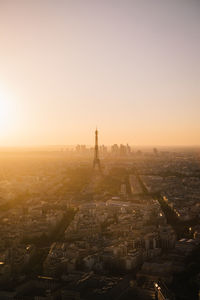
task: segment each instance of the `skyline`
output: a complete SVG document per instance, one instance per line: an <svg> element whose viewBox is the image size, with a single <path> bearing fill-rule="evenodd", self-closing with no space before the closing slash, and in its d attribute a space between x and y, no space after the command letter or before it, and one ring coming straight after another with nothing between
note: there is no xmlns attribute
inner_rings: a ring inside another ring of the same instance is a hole
<svg viewBox="0 0 200 300"><path fill-rule="evenodd" d="M23 146L71 145L80 144L93 145L93 137L96 124L100 132L100 144L110 145L115 143L146 146L187 146L200 145L199 133L200 129L199 113L200 109L200 62L199 58L200 48L200 2L195 0L190 1L178 0L159 1L154 0L122 1L34 1L12 1L0 0L0 147Z"/></svg>

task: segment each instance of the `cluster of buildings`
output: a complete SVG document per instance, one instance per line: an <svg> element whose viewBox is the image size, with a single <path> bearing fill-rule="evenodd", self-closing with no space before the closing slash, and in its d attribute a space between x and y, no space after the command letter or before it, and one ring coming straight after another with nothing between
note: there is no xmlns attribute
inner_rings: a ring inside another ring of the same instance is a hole
<svg viewBox="0 0 200 300"><path fill-rule="evenodd" d="M26 201L26 207L22 206L23 207L18 206L9 210L8 212L1 213L2 218L0 222L0 232L1 236L0 245L0 282L5 282L10 280L14 274L22 272L23 268L29 263L35 252L35 242L51 236L53 233L56 227L62 220L64 213L62 209L57 208L56 210L49 206L48 203L34 203L30 201Z"/></svg>
<svg viewBox="0 0 200 300"><path fill-rule="evenodd" d="M174 295L170 292L169 288L178 274L182 274L187 268L187 263L190 258L200 246L200 227L197 221L191 229L190 236L178 237L174 227L167 222L165 212L160 204L160 199L171 209L180 221L199 220L200 208L200 174L197 167L198 163L196 159L187 154L166 153L162 155L156 150L150 155L146 155L135 157L129 156L131 150L129 146L123 146L113 145L110 150L113 157L105 166L104 171L87 182L88 171L82 167L79 161L66 167L60 159L54 159L11 173L0 181L0 232L1 236L0 247L0 285L16 280L16 285L14 290L8 294L0 289L0 299L33 299L72 299L123 299L123 294L130 293L138 299L174 299ZM74 207L76 212L70 224L64 227L62 236L55 234L57 228L62 221L66 212L69 207ZM35 256L41 259L40 271L34 278L26 277L25 270ZM109 185L113 185L118 193L113 194L104 188ZM87 152L87 146L76 146L77 153ZM99 147L97 155L108 154L108 149ZM110 175L110 181L105 186L105 181ZM45 247L43 240L50 241ZM43 254L39 257L41 249Z"/></svg>
<svg viewBox="0 0 200 300"><path fill-rule="evenodd" d="M173 178L167 178L166 182L165 187L163 187L161 194L166 204L173 210L180 220L187 221L195 219L199 219L200 215L200 178L195 177Z"/></svg>
<svg viewBox="0 0 200 300"><path fill-rule="evenodd" d="M157 201L152 199L138 199L132 203L128 201L123 201L116 197L104 202L86 203L82 204L69 227L65 230L65 242L52 244L50 251L44 263L44 271L47 276L54 276L61 272L60 275L79 270L86 271L93 271L101 273L114 271L119 272L127 272L135 270L145 261L160 256L163 250L174 248L176 241L176 236L172 228L168 225Z"/></svg>
<svg viewBox="0 0 200 300"><path fill-rule="evenodd" d="M160 194L165 202L174 212L181 221L187 221L200 218L200 174L195 170L198 170L198 157L196 160L196 165L193 157L192 162L190 156L186 155L177 158L172 156L170 161L164 164L162 169L161 167L163 163L162 160L157 159L157 171L154 162L151 162L152 167L155 171L150 173L150 167L147 174L142 174L141 177L142 180L149 193L154 194ZM142 173L145 173L144 168ZM148 166L151 164L148 162Z"/></svg>
<svg viewBox="0 0 200 300"><path fill-rule="evenodd" d="M41 243L53 237L55 231L61 223L70 204L71 192L67 193L67 188L70 184L71 177L67 175L68 166L63 167L60 161L49 161L45 160L35 164L28 162L19 166L8 164L6 171L0 181L0 233L1 237L0 242L0 284L8 284L13 280L19 278L36 254L37 246ZM55 171L58 174L55 176Z"/></svg>
<svg viewBox="0 0 200 300"><path fill-rule="evenodd" d="M122 144L118 145L119 144L115 144L109 147L108 147L104 145L100 145L99 148L99 152L100 156L104 158L104 157L111 156L116 158L119 157L124 157L129 156L133 153L131 148L128 144L126 145ZM74 150L75 154L82 155L93 155L94 151L94 148L92 147L88 147L85 145L77 145Z"/></svg>

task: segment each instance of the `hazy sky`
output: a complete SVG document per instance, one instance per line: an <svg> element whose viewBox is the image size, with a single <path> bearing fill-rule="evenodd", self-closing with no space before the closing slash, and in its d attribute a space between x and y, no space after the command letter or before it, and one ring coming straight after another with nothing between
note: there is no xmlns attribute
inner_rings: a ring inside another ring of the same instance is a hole
<svg viewBox="0 0 200 300"><path fill-rule="evenodd" d="M74 144L78 143L93 144L95 125L100 129L100 143L108 144L117 143L127 143L139 145L200 145L200 0L194 0L0 0L0 146L20 145Z"/></svg>

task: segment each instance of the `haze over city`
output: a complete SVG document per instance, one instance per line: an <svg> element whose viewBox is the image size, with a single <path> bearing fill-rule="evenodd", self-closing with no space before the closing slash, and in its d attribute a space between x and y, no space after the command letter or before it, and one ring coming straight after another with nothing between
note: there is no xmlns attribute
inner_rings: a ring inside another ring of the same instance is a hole
<svg viewBox="0 0 200 300"><path fill-rule="evenodd" d="M0 0L0 300L193 300L200 300L200 118L200 0Z"/></svg>
<svg viewBox="0 0 200 300"><path fill-rule="evenodd" d="M200 127L199 117L200 105L200 62L199 58L200 48L200 2L196 0L178 0L158 1L154 0L126 1L80 1L46 1L28 1L22 0L14 1L0 0L0 146L26 146L64 144L73 145L79 143L92 144L94 130L97 125L100 130L100 143L110 145L114 143L128 143L132 145L200 145L199 135Z"/></svg>

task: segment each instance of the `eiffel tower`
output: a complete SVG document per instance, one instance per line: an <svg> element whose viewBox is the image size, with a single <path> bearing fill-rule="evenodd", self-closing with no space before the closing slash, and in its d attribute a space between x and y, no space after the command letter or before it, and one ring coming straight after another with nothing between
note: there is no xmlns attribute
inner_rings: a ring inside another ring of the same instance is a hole
<svg viewBox="0 0 200 300"><path fill-rule="evenodd" d="M101 174L101 166L99 157L99 153L98 140L98 131L96 128L95 135L95 145L94 154L93 169L97 169Z"/></svg>

